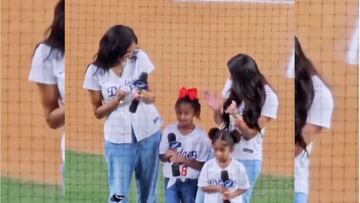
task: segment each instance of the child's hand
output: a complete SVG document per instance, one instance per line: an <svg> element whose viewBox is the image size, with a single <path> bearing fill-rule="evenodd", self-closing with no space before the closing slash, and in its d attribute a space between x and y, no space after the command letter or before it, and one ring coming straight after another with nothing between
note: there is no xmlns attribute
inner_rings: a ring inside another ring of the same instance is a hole
<svg viewBox="0 0 360 203"><path fill-rule="evenodd" d="M172 157L177 155L177 152L174 150L171 149L169 150L165 153L165 157L166 159L170 160Z"/></svg>
<svg viewBox="0 0 360 203"><path fill-rule="evenodd" d="M236 195L237 195L235 191L231 191L227 189L224 189L222 193L223 195L224 200L230 200L236 197Z"/></svg>
<svg viewBox="0 0 360 203"><path fill-rule="evenodd" d="M184 157L183 156L179 156L178 154L175 155L170 158L170 161L175 164L179 163L183 163L184 161Z"/></svg>

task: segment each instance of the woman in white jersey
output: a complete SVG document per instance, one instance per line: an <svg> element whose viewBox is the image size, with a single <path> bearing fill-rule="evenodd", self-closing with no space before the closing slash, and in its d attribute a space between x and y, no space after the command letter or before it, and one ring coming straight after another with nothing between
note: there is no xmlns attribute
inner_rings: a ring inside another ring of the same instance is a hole
<svg viewBox="0 0 360 203"><path fill-rule="evenodd" d="M154 66L145 52L137 48L137 37L130 27L123 25L114 25L104 35L100 41L99 48L94 61L88 66L84 82L83 87L89 91L94 114L99 119L105 118L104 130L105 146L105 155L108 168L109 202L119 202L122 198L124 203L129 201L128 195L132 173L135 171L138 193L138 202L155 203L157 198L156 192L158 175L159 161L158 152L161 136L160 129L162 120L154 104L155 96L150 84L146 89L146 77L140 75L149 74L154 70ZM139 105L131 105L137 101ZM139 78L144 78L140 81L139 82Z"/></svg>
<svg viewBox="0 0 360 203"><path fill-rule="evenodd" d="M65 87L64 83L65 81L64 52L64 16L65 18L64 8L65 0L60 0L57 4L54 10L54 16L52 24L48 29L49 34L47 38L37 45L33 56L31 68L29 76L29 80L36 83L40 92L40 95L46 121L49 127L53 129L56 129L64 126L65 118L65 110L64 106L65 100ZM61 140L62 159L64 163L65 155L65 138L63 133ZM62 165L62 173L64 173L64 168Z"/></svg>
<svg viewBox="0 0 360 203"><path fill-rule="evenodd" d="M244 203L249 203L252 191L257 180L261 173L262 163L262 147L265 130L265 127L271 120L276 118L278 103L277 96L265 78L260 72L254 59L245 54L238 54L230 59L227 64L231 76L226 83L223 92L223 99L218 98L214 93L205 92L205 98L209 106L214 110L214 119L218 124L225 123L225 128L236 129L241 133L241 139L239 143L235 145L233 157L244 165L249 179L250 187L243 197Z"/></svg>
<svg viewBox="0 0 360 203"><path fill-rule="evenodd" d="M309 59L305 55L297 38L295 36L295 203L308 203L309 185L309 163L310 165L309 157L314 137L320 133L323 128L330 128L331 122L331 117L333 109L333 101L331 92L322 80Z"/></svg>

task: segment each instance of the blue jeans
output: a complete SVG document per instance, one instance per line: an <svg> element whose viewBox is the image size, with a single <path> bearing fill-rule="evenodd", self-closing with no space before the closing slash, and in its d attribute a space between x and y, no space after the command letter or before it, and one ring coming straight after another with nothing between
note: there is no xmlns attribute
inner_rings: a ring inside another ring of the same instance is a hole
<svg viewBox="0 0 360 203"><path fill-rule="evenodd" d="M159 131L141 141L137 141L133 132L133 143L116 144L109 142L105 142L105 154L108 170L108 181L110 193L109 197L109 203L114 202L110 200L113 194L125 195L125 199L121 203L128 203L129 199L128 195L133 171L135 171L135 176L137 185L138 197L138 203L157 203L157 188L159 164L159 154L158 150L161 137L161 132Z"/></svg>
<svg viewBox="0 0 360 203"><path fill-rule="evenodd" d="M307 203L308 201L308 195L304 193L302 193L296 192L295 195L294 202L297 203Z"/></svg>
<svg viewBox="0 0 360 203"><path fill-rule="evenodd" d="M175 181L177 182L173 184L170 188L166 188L167 184L168 184L169 178L164 178L165 183L165 187L166 203L195 203L195 196L196 196L198 180L196 179L185 179L187 180L183 182L179 179Z"/></svg>
<svg viewBox="0 0 360 203"><path fill-rule="evenodd" d="M262 162L259 160L237 160L239 161L244 165L248 178L250 186L250 187L243 195L243 203L250 203L252 192L257 180L261 173Z"/></svg>

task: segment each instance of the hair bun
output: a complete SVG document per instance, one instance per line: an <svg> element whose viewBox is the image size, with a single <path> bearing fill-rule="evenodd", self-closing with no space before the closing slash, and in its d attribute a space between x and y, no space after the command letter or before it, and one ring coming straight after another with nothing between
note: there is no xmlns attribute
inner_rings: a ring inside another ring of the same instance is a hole
<svg viewBox="0 0 360 203"><path fill-rule="evenodd" d="M217 133L221 130L218 128L211 128L208 133L209 137L212 141L215 141L213 140L217 138L216 137Z"/></svg>
<svg viewBox="0 0 360 203"><path fill-rule="evenodd" d="M234 142L235 143L239 143L241 138L241 135L239 131L235 129L236 130L232 130L230 133L230 137L231 136Z"/></svg>

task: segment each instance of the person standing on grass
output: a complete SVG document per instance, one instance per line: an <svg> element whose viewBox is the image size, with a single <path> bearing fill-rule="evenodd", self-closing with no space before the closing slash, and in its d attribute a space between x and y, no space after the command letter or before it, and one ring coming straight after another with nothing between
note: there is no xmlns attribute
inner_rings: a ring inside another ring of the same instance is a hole
<svg viewBox="0 0 360 203"><path fill-rule="evenodd" d="M163 173L165 180L165 194L167 203L194 203L197 190L198 178L202 167L209 155L211 147L206 132L194 124L194 118L200 119L201 106L197 94L197 88L186 88L184 87L180 89L178 98L175 105L175 113L176 111L177 122L171 124L164 129L160 145L159 155L162 162L164 162Z"/></svg>
<svg viewBox="0 0 360 203"><path fill-rule="evenodd" d="M295 203L308 203L309 185L309 178L310 156L311 151L315 137L319 136L323 128L330 128L331 124L331 120L334 104L331 92L318 73L311 62L304 53L297 37L295 37Z"/></svg>
<svg viewBox="0 0 360 203"><path fill-rule="evenodd" d="M63 127L65 122L65 64L64 66L65 54L64 30L65 22L65 0L60 0L56 5L54 11L54 17L51 25L47 31L48 35L45 40L44 40L37 45L32 59L31 69L29 75L29 80L37 84L40 93L40 97L47 125L52 129L57 129ZM65 134L62 132L61 141L61 151L63 163L61 167L62 175L62 182L63 192L65 192L64 187L64 173L65 151Z"/></svg>
<svg viewBox="0 0 360 203"><path fill-rule="evenodd" d="M238 54L229 60L227 64L230 75L230 79L228 79L223 90L223 98L218 97L216 94L206 91L204 95L208 105L214 112L214 119L216 123L228 129L236 129L240 132L241 136L240 142L234 146L233 158L239 161L245 166L248 178L251 186L243 196L243 203L249 203L255 184L261 173L263 155L262 151L265 128L277 116L278 102L277 96L266 79L260 72L254 59L246 54Z"/></svg>
<svg viewBox="0 0 360 203"><path fill-rule="evenodd" d="M130 27L123 25L116 25L108 29L101 39L99 44L99 48L94 61L87 68L83 88L87 89L89 93L94 115L98 119L105 119L104 131L105 147L105 154L108 170L109 198L109 202L121 202L125 203L129 202L129 189L132 175L135 171L139 203L157 203L157 189L159 162L159 158L158 154L161 135L160 128L162 124L162 119L154 104L156 96L151 87L151 79L149 84L146 78L153 72L155 68L148 56L144 51L138 48L138 43L137 38L134 32ZM148 88L142 88L138 86L146 86Z"/></svg>

